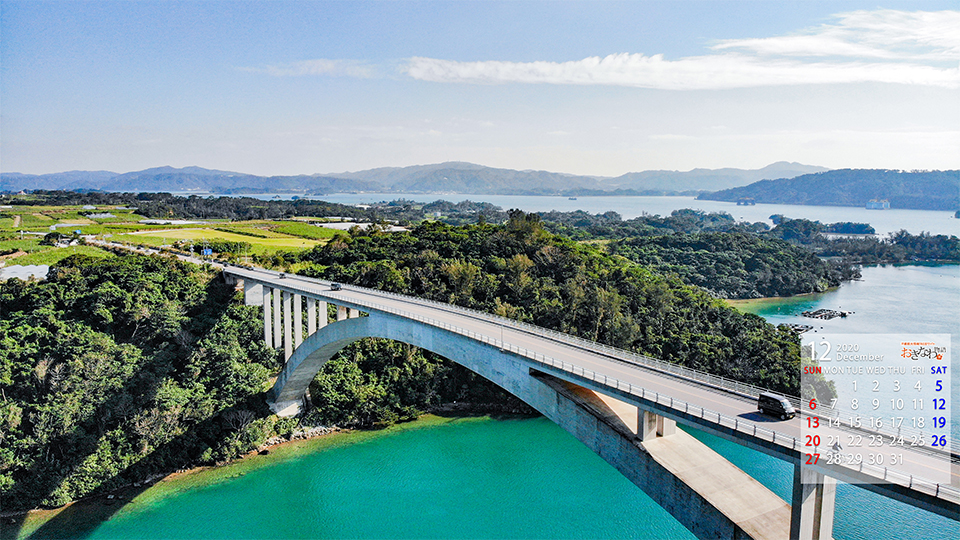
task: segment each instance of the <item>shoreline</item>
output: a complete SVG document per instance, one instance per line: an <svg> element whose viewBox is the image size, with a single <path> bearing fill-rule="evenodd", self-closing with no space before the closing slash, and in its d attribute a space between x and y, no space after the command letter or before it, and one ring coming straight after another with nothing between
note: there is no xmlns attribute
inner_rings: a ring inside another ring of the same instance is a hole
<svg viewBox="0 0 960 540"><path fill-rule="evenodd" d="M66 535L78 526L92 528L123 513L140 511L144 506L189 490L206 488L243 476L258 469L276 465L314 452L362 442L373 438L413 429L425 429L449 423L511 418L527 418L535 415L506 412L492 412L479 410L459 409L458 404L447 404L422 415L414 420L364 428L322 427L323 432L262 445L228 462L181 469L159 477L74 501L57 508L36 508L24 511L3 512L0 516L0 536L3 540L27 538L45 526L55 528L56 538ZM310 432L318 428L309 428L304 432Z"/></svg>
<svg viewBox="0 0 960 540"><path fill-rule="evenodd" d="M834 292L840 289L844 284L862 281L864 280L861 278L843 281L839 286L832 287L820 292L813 292L787 296L762 297L758 298L738 299L731 299L723 298L722 301L729 306L743 310L744 307L780 302L801 301L815 296ZM864 267L907 266L960 266L960 261L944 260L924 260L920 261L903 261L897 262L891 261L883 262L861 263L854 263Z"/></svg>
<svg viewBox="0 0 960 540"><path fill-rule="evenodd" d="M807 299L814 296L829 293L838 290L840 286L835 287L831 287L823 291L806 293L788 296L781 296L739 299L720 299L731 307L740 308L741 306L788 301L798 301ZM849 280L853 282L858 280Z"/></svg>

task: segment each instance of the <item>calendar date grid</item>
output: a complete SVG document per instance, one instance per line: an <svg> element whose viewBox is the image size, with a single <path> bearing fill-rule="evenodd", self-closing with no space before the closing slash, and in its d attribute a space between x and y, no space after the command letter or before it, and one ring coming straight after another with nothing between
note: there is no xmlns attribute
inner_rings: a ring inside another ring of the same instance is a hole
<svg viewBox="0 0 960 540"><path fill-rule="evenodd" d="M921 336L893 336L885 334L824 336L808 345L808 357L803 366L801 435L804 452L802 464L882 468L885 479L889 468L903 467L906 461L915 461L910 454L920 453L936 458L932 463L940 462L930 479L950 482L950 456L959 452L960 447L951 435L952 425L950 391L949 335Z"/></svg>

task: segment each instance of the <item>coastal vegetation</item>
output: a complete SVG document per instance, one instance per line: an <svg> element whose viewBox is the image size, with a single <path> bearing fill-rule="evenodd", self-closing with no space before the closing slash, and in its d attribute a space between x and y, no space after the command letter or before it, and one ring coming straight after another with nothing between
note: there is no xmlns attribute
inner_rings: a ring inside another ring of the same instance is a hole
<svg viewBox="0 0 960 540"><path fill-rule="evenodd" d="M925 261L960 262L960 237L943 235L932 235L925 232L915 235L903 230L890 234L885 239L860 231L869 230L862 224L842 224L824 225L816 221L781 217L780 222L768 235L798 245L821 257L835 259L845 266L857 264L898 263L908 262ZM832 239L823 233L841 232L846 233ZM859 231L853 234L845 232L850 230Z"/></svg>

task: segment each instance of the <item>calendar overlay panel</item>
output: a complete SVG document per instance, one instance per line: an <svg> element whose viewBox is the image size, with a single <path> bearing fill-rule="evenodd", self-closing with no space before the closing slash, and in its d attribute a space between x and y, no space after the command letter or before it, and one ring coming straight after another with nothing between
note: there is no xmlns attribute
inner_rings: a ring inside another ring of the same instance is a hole
<svg viewBox="0 0 960 540"><path fill-rule="evenodd" d="M860 483L882 483L894 476L902 478L908 475L943 484L955 484L956 476L951 477L951 453L957 455L960 451L954 437L951 410L951 346L949 334L824 334L804 340L805 356L801 368L801 431L804 454L801 458L801 465L838 466L870 472Z"/></svg>

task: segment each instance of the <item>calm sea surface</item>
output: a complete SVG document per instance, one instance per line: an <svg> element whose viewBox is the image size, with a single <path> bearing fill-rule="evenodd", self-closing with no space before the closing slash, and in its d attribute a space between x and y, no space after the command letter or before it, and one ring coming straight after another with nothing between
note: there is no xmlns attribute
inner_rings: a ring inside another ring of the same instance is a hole
<svg viewBox="0 0 960 540"><path fill-rule="evenodd" d="M259 458L262 464L238 476L228 467L155 486L86 536L90 538L561 538L693 538L673 518L596 455L546 419L515 420L470 419L448 422L426 422L373 434L344 435L336 445L322 445L300 455ZM862 279L826 293L782 300L756 302L740 307L776 322L808 322L799 312L822 307L856 312L846 319L818 322L816 332L853 333L904 332L951 334L953 346L960 344L960 267L953 265L867 267ZM827 221L869 221L880 231L907 229L957 234L956 222L944 213L896 210L872 212L857 209L768 205L746 207L682 198L564 198L475 196L508 208L604 211L613 209L628 218L642 213L667 214L673 209L692 207L711 211L726 210L753 222L775 213ZM842 483L838 488L834 536L838 539L940 539L960 537L957 523ZM789 502L793 471L786 463L701 432L692 433ZM355 203L397 198L381 194L328 196L324 199ZM960 377L952 377L952 403L960 403ZM428 201L439 197L398 194L403 197ZM959 368L956 354L951 369Z"/></svg>
<svg viewBox="0 0 960 540"><path fill-rule="evenodd" d="M779 214L794 218L805 218L825 223L846 222L869 223L882 235L904 229L914 234L924 231L934 234L950 234L960 236L960 220L955 219L952 212L915 210L869 210L853 207L760 204L753 206L738 206L734 203L714 201L701 201L691 197L578 197L575 201L564 197L536 196L510 196L488 195L384 193L362 193L358 194L334 194L309 198L346 204L358 204L405 199L420 202L430 202L442 199L454 202L466 200L489 202L505 209L517 208L528 212L557 210L562 211L584 210L591 213L618 212L626 220L645 214L665 216L678 209L697 209L709 212L725 212L742 221L771 223L768 216ZM264 199L278 198L289 199L291 195L262 194L252 197Z"/></svg>

